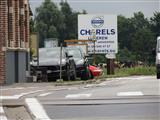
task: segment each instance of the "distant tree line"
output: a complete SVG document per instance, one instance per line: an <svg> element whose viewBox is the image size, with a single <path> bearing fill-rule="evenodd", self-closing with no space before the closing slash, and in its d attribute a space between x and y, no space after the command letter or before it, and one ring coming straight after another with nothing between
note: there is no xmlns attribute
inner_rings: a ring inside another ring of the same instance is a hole
<svg viewBox="0 0 160 120"><path fill-rule="evenodd" d="M77 39L78 33L78 25L77 27L78 21L78 17L77 19L78 14L86 14L86 11L84 10L81 12L77 12L72 10L72 9L67 2L64 2L62 1L59 6L50 0L45 0L40 7L36 8L36 12L35 19L31 19L31 32L38 32L39 34L40 43L40 47L43 47L44 45L44 40L47 38L58 38L59 42L63 42L66 39Z"/></svg>
<svg viewBox="0 0 160 120"><path fill-rule="evenodd" d="M152 49L155 48L156 44L156 37L160 35L160 12L155 12L152 18L146 18L142 12L137 12L139 13L134 13L134 16L130 18L126 18L125 16L119 15L118 18L118 37L119 51L117 55L117 59L120 61L141 61L147 64L155 63L154 62L154 56L152 56ZM50 0L45 0L40 7L37 8L35 18L30 20L31 32L39 32L40 47L44 47L44 40L47 38L58 38L59 42L63 42L66 39L77 39L78 37L78 14L86 14L88 13L84 10L81 12L73 11L69 4L67 2L61 1L61 2L59 6ZM105 62L105 58L104 55L98 55L97 58L97 63L104 62Z"/></svg>
<svg viewBox="0 0 160 120"><path fill-rule="evenodd" d="M156 39L160 34L160 12L155 12L153 17L149 18L146 18L142 12L137 12L139 13L134 13L134 16L130 18L127 18L123 16L119 15L118 18L118 36L119 48L119 52L117 56L120 61L141 61L147 64L149 64L154 63L155 59L153 55L152 54L152 49L156 47Z"/></svg>

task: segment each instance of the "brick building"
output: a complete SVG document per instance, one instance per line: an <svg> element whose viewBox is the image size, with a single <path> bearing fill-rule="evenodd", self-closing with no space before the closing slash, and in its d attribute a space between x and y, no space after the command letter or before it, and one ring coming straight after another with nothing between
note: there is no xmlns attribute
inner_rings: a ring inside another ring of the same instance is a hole
<svg viewBox="0 0 160 120"><path fill-rule="evenodd" d="M30 13L29 4L28 0L0 0L0 83L6 83L25 82L26 78L26 71L28 70L29 66L29 18Z"/></svg>

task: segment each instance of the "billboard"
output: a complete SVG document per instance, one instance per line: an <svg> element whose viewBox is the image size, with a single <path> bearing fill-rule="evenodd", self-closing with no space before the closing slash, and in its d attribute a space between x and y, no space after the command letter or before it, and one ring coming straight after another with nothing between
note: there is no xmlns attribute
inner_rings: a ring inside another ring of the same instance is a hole
<svg viewBox="0 0 160 120"><path fill-rule="evenodd" d="M95 53L99 54L112 53L116 53L118 52L118 48L117 33L118 35L117 26L117 16L115 15L93 15L88 14L84 15L78 15L78 39L81 40L96 40L95 45L94 42L88 42L88 53L92 54L93 52L94 54L94 46L95 48Z"/></svg>

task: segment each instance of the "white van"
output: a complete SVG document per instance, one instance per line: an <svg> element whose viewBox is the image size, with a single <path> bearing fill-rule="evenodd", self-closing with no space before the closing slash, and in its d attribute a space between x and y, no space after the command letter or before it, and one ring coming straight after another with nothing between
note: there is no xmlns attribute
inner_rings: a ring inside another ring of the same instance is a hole
<svg viewBox="0 0 160 120"><path fill-rule="evenodd" d="M157 79L160 79L160 35L158 38L157 36L157 40L156 53L156 61L157 75Z"/></svg>

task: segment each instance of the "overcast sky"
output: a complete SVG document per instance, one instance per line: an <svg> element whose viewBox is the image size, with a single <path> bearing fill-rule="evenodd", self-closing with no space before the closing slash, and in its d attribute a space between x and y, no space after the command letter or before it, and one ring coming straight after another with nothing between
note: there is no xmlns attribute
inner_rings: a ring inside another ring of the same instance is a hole
<svg viewBox="0 0 160 120"><path fill-rule="evenodd" d="M112 14L123 15L127 17L132 17L134 12L142 11L146 17L151 17L155 11L160 11L160 0L67 0L71 7L74 11L82 11L83 9L87 11L87 13L92 14ZM35 12L35 8L40 6L44 0L29 0L31 8L33 12L34 14ZM61 0L51 0L54 1L58 6Z"/></svg>

